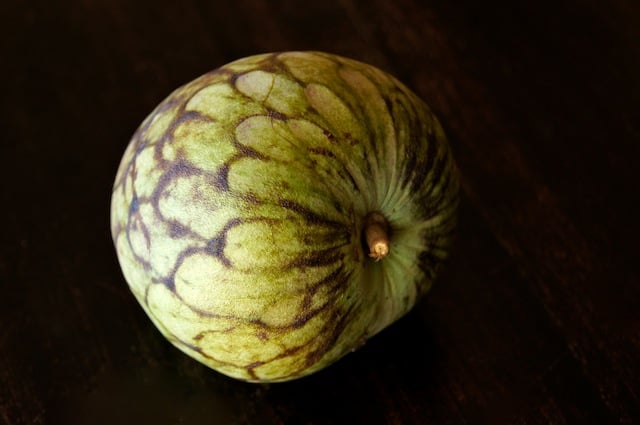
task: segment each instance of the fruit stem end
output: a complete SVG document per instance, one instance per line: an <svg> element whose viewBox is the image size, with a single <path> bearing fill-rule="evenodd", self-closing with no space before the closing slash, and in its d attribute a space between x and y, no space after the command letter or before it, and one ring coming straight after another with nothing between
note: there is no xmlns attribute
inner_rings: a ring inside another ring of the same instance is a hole
<svg viewBox="0 0 640 425"><path fill-rule="evenodd" d="M369 257L373 258L376 262L386 257L389 253L390 248L389 237L389 224L383 215L376 212L368 214L365 218L364 227L364 237L370 252L369 253Z"/></svg>

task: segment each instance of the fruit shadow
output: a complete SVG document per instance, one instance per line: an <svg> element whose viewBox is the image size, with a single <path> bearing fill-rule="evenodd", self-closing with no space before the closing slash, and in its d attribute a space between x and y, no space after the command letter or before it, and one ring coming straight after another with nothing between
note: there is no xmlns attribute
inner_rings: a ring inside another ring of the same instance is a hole
<svg viewBox="0 0 640 425"><path fill-rule="evenodd" d="M313 375L285 383L265 385L258 404L267 403L276 409L278 416L288 423L304 422L309 415L321 423L378 423L391 411L396 411L403 400L429 399L437 392L440 381L437 377L440 351L434 342L433 335L422 311L427 306L422 301L407 315L371 339L357 351L349 354L327 368Z"/></svg>

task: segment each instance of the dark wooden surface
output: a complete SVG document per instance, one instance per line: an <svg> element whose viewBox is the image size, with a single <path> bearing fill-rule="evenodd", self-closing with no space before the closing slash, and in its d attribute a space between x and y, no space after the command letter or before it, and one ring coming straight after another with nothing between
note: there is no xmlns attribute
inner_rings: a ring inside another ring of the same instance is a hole
<svg viewBox="0 0 640 425"><path fill-rule="evenodd" d="M635 0L602 2L570 0L507 2L389 0L359 1L282 0L182 1L68 0L60 2L2 2L1 10L0 185L0 424L115 424L124 423L185 424L356 424L575 424L640 423L640 307L638 173L640 166L640 8ZM449 134L464 183L457 253L429 296L408 316L327 370L299 381L267 386L237 382L206 369L171 347L151 325L129 292L117 265L108 226L110 189L121 154L137 125L170 90L233 59L260 52L297 49L325 50L369 62L398 76L434 108Z"/></svg>

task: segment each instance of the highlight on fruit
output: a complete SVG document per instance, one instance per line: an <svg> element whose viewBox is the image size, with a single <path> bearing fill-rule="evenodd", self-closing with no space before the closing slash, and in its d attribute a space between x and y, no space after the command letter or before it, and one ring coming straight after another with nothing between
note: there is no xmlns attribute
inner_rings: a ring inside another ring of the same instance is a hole
<svg viewBox="0 0 640 425"><path fill-rule="evenodd" d="M137 129L124 153L116 175L111 198L111 232L121 270L133 294L158 330L178 349L220 373L249 382L279 382L303 377L329 366L410 311L432 285L450 251L455 228L459 185L453 158L443 129L429 107L397 79L373 66L331 54L319 52L283 52L252 56L229 63L178 88L157 106Z"/></svg>

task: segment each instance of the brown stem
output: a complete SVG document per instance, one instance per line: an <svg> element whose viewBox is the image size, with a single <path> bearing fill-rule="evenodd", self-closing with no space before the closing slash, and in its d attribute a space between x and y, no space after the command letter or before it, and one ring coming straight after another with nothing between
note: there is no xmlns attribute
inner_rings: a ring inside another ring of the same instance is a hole
<svg viewBox="0 0 640 425"><path fill-rule="evenodd" d="M370 252L369 256L375 259L375 261L379 261L388 255L390 247L389 238L389 224L383 215L376 212L368 214L365 218L364 225L364 236Z"/></svg>

